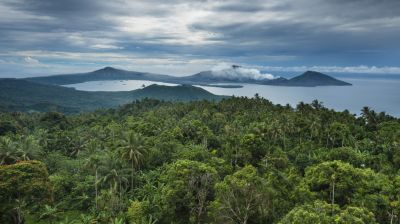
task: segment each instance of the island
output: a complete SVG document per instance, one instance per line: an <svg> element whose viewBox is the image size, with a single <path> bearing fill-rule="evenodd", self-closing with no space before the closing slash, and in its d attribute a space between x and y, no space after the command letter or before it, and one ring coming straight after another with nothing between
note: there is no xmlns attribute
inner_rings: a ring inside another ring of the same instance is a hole
<svg viewBox="0 0 400 224"><path fill-rule="evenodd" d="M314 71L307 71L302 74L290 79L279 77L273 79L265 78L258 79L236 75L235 76L221 75L213 71L203 71L193 75L180 77L176 76L124 70L111 67L106 67L92 72L71 74L53 75L47 76L26 78L26 80L39 83L45 84L64 85L73 84L91 81L120 80L146 80L150 81L170 83L190 85L196 85L217 87L224 88L240 88L242 84L256 84L265 85L288 86L315 87L316 86L347 86L351 85L350 83L336 79L328 75ZM229 70L224 72L234 73L239 71L240 67L241 66L233 65ZM224 82L230 85L223 85Z"/></svg>

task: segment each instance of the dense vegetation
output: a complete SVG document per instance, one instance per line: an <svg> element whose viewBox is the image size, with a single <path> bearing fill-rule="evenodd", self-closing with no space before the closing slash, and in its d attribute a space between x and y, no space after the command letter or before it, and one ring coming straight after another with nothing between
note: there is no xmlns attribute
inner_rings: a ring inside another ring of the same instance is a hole
<svg viewBox="0 0 400 224"><path fill-rule="evenodd" d="M360 117L356 117L348 112L336 112L325 108L317 100L310 104L300 103L295 107L275 105L257 96L253 98L229 98L217 102L201 101L185 103L176 103L147 100L135 102L119 108L68 116L56 112L28 114L24 113L0 113L0 223L134 223L138 224L157 223L336 223L400 223L400 121L396 118L364 108Z"/></svg>
<svg viewBox="0 0 400 224"><path fill-rule="evenodd" d="M78 113L84 111L92 111L101 108L111 108L137 100L145 98L150 98L162 100L183 101L197 100L201 99L216 100L223 98L223 96L219 96L212 94L204 89L188 85L173 86L151 85L144 88L130 91L118 91L114 92L100 91L91 92L87 91L79 91L74 89L61 86L37 83L20 79L0 79L0 111L13 111L38 112L59 111L68 114Z"/></svg>

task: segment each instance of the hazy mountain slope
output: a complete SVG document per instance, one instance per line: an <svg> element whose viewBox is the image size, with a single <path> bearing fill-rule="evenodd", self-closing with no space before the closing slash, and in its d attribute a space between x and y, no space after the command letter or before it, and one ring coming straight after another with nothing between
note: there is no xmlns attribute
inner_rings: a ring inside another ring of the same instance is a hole
<svg viewBox="0 0 400 224"><path fill-rule="evenodd" d="M201 88L188 85L172 86L154 85L156 84L138 90L130 91L132 97L136 99L139 98L152 98L168 100L177 101L182 101L199 100L203 99L216 100L223 98L223 96L218 96L211 93Z"/></svg>
<svg viewBox="0 0 400 224"><path fill-rule="evenodd" d="M71 88L33 83L25 80L9 79L2 79L0 82L0 101L2 105L6 105L11 110L25 110L25 108L40 109L38 105L45 105L44 110L48 107L60 108L59 107L69 108L62 111L75 112L81 110L79 109L86 110L96 106L100 107L107 106L111 106L113 103L107 104L108 100L104 100L102 94L95 94L90 92L78 91Z"/></svg>
<svg viewBox="0 0 400 224"><path fill-rule="evenodd" d="M309 71L289 80L285 78L281 77L271 79L265 78L254 78L250 76L242 76L238 74L234 76L221 76L212 71L204 71L193 75L181 77L140 72L128 71L117 69L110 67L106 67L102 69L87 73L69 74L27 78L26 80L40 83L62 85L86 82L89 81L114 80L145 80L171 83L195 85L206 85L218 83L245 83L267 85L294 86L325 86L336 85L340 86L345 85L350 85L350 84L336 79L325 74L317 72ZM235 70L240 69L240 66L233 66L231 71L235 72Z"/></svg>
<svg viewBox="0 0 400 224"><path fill-rule="evenodd" d="M204 71L193 75L180 78L183 80L187 83L198 84L222 83L248 83L252 84L271 85L279 85L284 83L288 80L286 79L281 77L274 79L254 79L247 77L239 77L241 76L233 77L228 77L216 75L211 71Z"/></svg>
<svg viewBox="0 0 400 224"><path fill-rule="evenodd" d="M68 113L72 113L91 110L99 108L108 108L131 102L131 101L144 98L151 98L163 100L168 100L185 101L202 99L215 100L221 99L222 96L214 95L200 88L191 86L164 86L152 85L138 90L119 92L94 92L80 91L70 88L59 86L36 83L25 80L15 79L0 79L0 104L3 110L20 111L43 111L56 110Z"/></svg>
<svg viewBox="0 0 400 224"><path fill-rule="evenodd" d="M287 81L286 84L290 86L340 86L351 85L351 84L334 78L332 77L319 72L311 71L307 71L301 75L293 78Z"/></svg>
<svg viewBox="0 0 400 224"><path fill-rule="evenodd" d="M288 80L287 78L280 77L273 79L253 79L246 77L239 77L241 76L232 77L220 76L216 75L211 71L204 71L191 76L183 77L184 80L189 81L193 83L221 83L225 82L234 83L236 82L241 83L246 83L266 85L294 86L314 87L315 86L336 86L351 85L351 84L334 78L325 74L318 72L312 71L308 71L300 75Z"/></svg>
<svg viewBox="0 0 400 224"><path fill-rule="evenodd" d="M163 81L174 80L176 77L165 75L161 75L149 73L130 71L123 70L110 67L106 67L92 72L86 73L68 74L37 77L26 78L26 80L40 83L49 84L63 85L79 83L90 81L113 80L142 80L159 81Z"/></svg>

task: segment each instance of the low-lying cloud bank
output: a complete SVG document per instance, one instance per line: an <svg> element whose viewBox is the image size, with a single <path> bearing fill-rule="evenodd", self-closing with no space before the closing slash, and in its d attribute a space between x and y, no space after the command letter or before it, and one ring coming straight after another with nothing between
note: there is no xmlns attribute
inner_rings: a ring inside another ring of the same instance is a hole
<svg viewBox="0 0 400 224"><path fill-rule="evenodd" d="M237 60L192 57L169 55L158 55L158 57L148 57L139 53L97 52L75 52L53 51L36 51L0 52L0 78L14 77L41 76L45 75L75 73L92 71L107 66L112 66L127 70L147 72L180 76L185 76L211 69L214 75L225 77L261 80L278 78L275 73L282 72L289 72L295 74L299 74L308 70L312 70L327 73L336 73L351 74L349 73L380 75L386 74L395 75L400 77L400 67L390 66L381 67L360 65L361 66L266 66L243 63ZM237 63L242 66L233 68L232 65Z"/></svg>
<svg viewBox="0 0 400 224"><path fill-rule="evenodd" d="M362 65L358 66L348 66L344 67L338 66L296 66L292 67L262 66L254 66L257 68L261 70L270 71L293 72L303 72L309 70L310 70L329 73L353 73L376 74L400 74L400 67L385 67L367 66Z"/></svg>
<svg viewBox="0 0 400 224"><path fill-rule="evenodd" d="M259 70L255 68L248 68L240 66L227 64L228 63L224 63L214 66L211 71L213 75L231 79L247 79L260 80L269 79L269 80L277 78L271 74L265 73L263 73Z"/></svg>
<svg viewBox="0 0 400 224"><path fill-rule="evenodd" d="M302 73L306 71L316 71L326 73L340 73L349 74L353 73L362 74L392 74L400 75L400 67L387 67L365 66L348 66L344 67L338 66L296 66L290 67L268 66L244 66L233 65L229 63L219 63L211 69L213 75L233 79L245 79L262 80L269 79L267 80L275 79L281 77L268 73L269 72L287 72ZM268 72L261 72L263 71L268 71Z"/></svg>

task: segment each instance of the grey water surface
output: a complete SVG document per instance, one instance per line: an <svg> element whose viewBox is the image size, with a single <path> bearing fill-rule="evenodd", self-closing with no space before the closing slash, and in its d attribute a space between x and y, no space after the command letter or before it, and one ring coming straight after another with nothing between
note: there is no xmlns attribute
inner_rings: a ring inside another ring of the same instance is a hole
<svg viewBox="0 0 400 224"><path fill-rule="evenodd" d="M380 79L358 78L342 78L342 80L352 83L352 86L331 86L309 87L296 87L274 86L251 84L241 84L243 88L231 88L209 87L199 86L214 94L221 95L229 95L253 97L256 93L274 103L283 105L288 104L294 106L301 101L309 103L316 99L323 102L324 106L340 111L347 109L352 113L359 115L362 107L367 106L378 112L384 111L391 115L398 117L400 116L400 79ZM166 85L172 86L177 84L137 80L118 80L116 81L96 81L67 85L75 88L79 90L92 91L127 91L142 88L151 84Z"/></svg>

